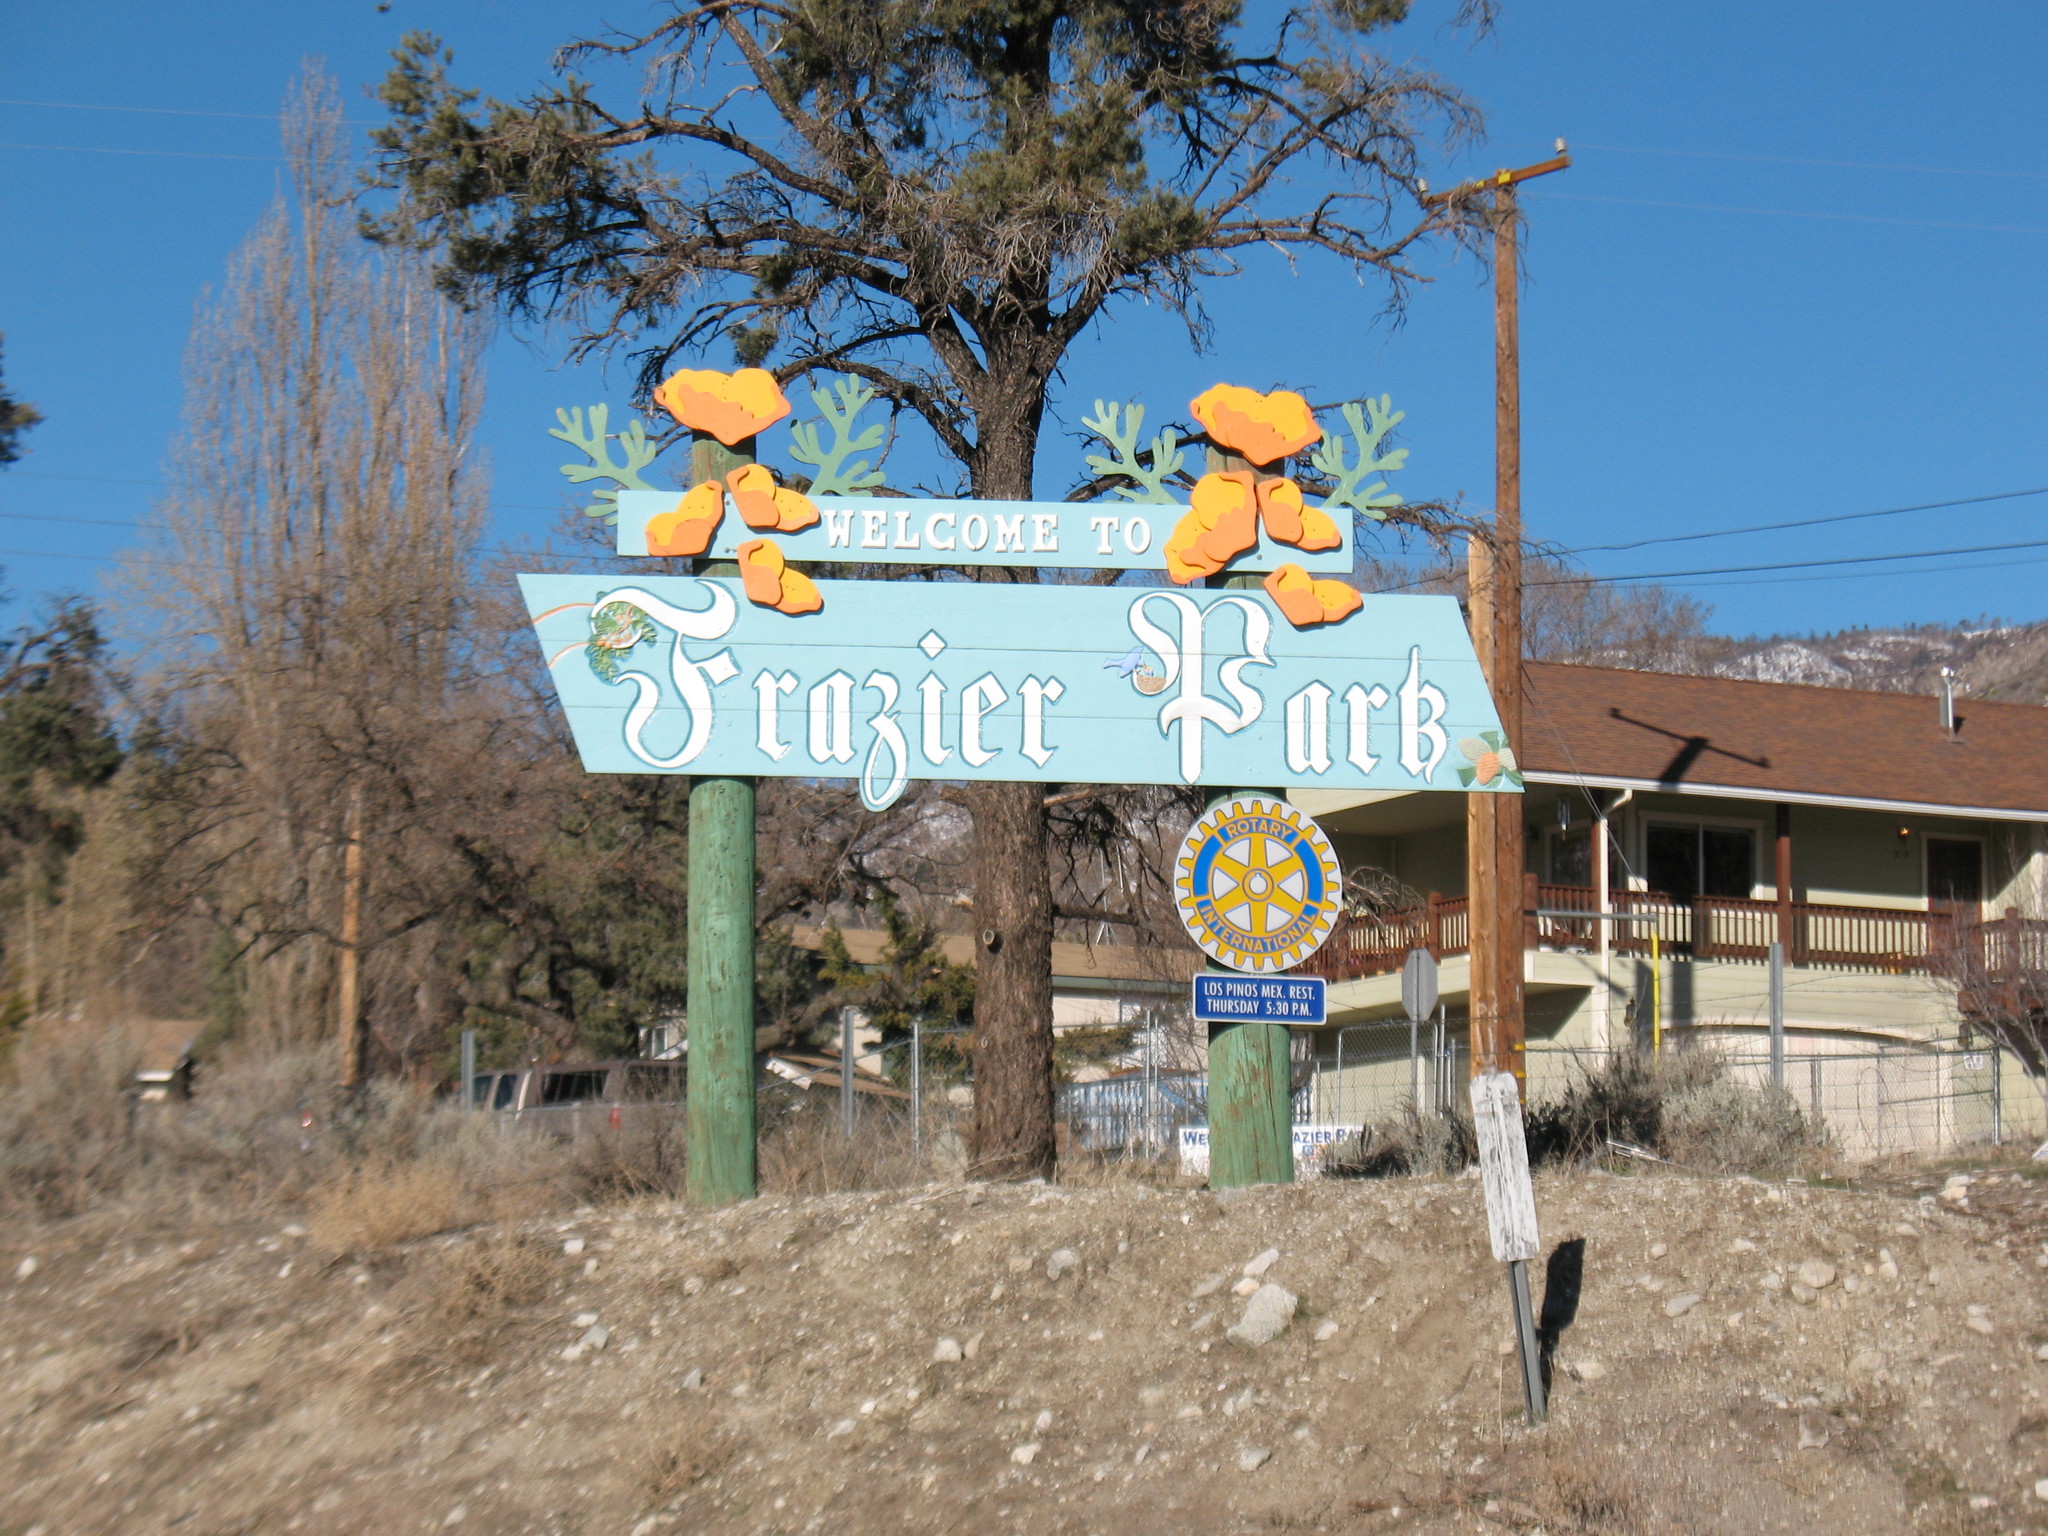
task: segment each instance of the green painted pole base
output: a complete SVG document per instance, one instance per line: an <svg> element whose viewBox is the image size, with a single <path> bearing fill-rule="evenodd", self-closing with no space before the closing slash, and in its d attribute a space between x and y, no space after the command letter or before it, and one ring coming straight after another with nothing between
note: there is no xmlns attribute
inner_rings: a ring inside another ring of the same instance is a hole
<svg viewBox="0 0 2048 1536"><path fill-rule="evenodd" d="M1261 1022L1211 1023L1208 1056L1209 1185L1212 1189L1293 1182L1291 1032L1288 1026ZM1218 791L1211 796L1211 807L1236 794L1258 794L1282 799L1277 788ZM1235 584L1251 578L1230 578Z"/></svg>
<svg viewBox="0 0 2048 1536"><path fill-rule="evenodd" d="M1209 1183L1212 1189L1293 1182L1291 1100L1290 1032L1288 1026L1256 1022L1211 1024L1208 1061Z"/></svg>
<svg viewBox="0 0 2048 1536"><path fill-rule="evenodd" d="M755 786L748 778L710 777L695 780L690 793L688 861L688 1005L687 1104L688 1197L693 1204L715 1207L757 1195L754 1023L755 975L754 893L755 879Z"/></svg>

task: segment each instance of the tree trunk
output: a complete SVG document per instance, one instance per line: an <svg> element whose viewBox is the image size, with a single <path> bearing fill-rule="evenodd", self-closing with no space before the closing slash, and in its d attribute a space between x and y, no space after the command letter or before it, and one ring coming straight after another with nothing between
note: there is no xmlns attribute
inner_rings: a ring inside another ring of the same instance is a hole
<svg viewBox="0 0 2048 1536"><path fill-rule="evenodd" d="M989 782L969 785L968 795L975 825L975 916L978 970L974 1038L975 1115L970 1148L970 1173L981 1178L1051 1176L1055 1163L1051 982L1052 898L1045 840L1044 786L1036 783ZM974 495L993 499L1030 499L1037 432L1043 415L1043 380L1030 377L977 404L978 438L970 475ZM1010 569L981 572L982 579L1031 580L1036 575Z"/></svg>
<svg viewBox="0 0 2048 1536"><path fill-rule="evenodd" d="M1051 965L1052 911L1042 785L991 781L968 787L975 825L977 983L974 1040L974 1105L970 1173L983 1178L1024 1178L1053 1173L1055 1158L1053 1105Z"/></svg>

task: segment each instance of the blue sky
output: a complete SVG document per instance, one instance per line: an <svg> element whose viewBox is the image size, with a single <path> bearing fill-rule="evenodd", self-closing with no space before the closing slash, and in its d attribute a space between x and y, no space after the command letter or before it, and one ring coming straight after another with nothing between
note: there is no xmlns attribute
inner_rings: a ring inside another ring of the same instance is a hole
<svg viewBox="0 0 2048 1536"><path fill-rule="evenodd" d="M1576 166L1531 188L1524 319L1525 516L1531 536L1575 548L2048 487L2048 296L2048 9L2026 3L1669 6L1505 0L1499 31L1480 43L1440 30L1445 4L1425 4L1389 47L1434 64L1487 113L1490 143L1440 178L1545 158L1558 135L1571 141ZM505 96L538 79L567 33L649 14L637 0L590 9L522 0L323 0L277 5L34 7L16 2L0 57L0 319L8 383L46 414L23 463L0 473L0 560L23 601L54 590L97 592L112 553L148 519L180 401L180 358L195 303L271 198L278 173L274 113L302 58L322 57L363 122L377 115L363 94L406 29L439 31L457 51L457 77ZM1480 269L1442 254L1398 328L1380 320L1380 295L1326 264L1261 260L1210 296L1215 342L1202 358L1161 314L1127 310L1074 353L1060 407L1070 428L1096 396L1135 397L1168 416L1209 382L1290 383L1321 400L1389 391L1408 412L1406 494L1491 500L1491 296ZM1737 633L2048 614L2048 494L1758 535L1587 553L1596 572L1656 573L2039 541L2043 547L1864 566L1673 577ZM627 398L628 368L561 368L559 337L506 334L495 347L486 427L500 540L542 538L571 498L554 472L564 452L544 434L555 406ZM1037 488L1058 495L1083 450L1049 433Z"/></svg>

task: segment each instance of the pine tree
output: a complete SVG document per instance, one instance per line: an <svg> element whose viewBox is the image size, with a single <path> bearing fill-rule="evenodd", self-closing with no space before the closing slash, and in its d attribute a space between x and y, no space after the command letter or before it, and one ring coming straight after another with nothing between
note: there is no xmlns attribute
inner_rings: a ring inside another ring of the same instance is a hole
<svg viewBox="0 0 2048 1536"><path fill-rule="evenodd" d="M429 35L409 36L380 92L393 120L375 134L400 207L373 232L437 247L447 288L515 315L569 322L578 354L635 346L645 393L679 361L729 338L743 362L767 362L784 381L820 369L855 374L926 429L977 498L1029 499L1053 381L1072 345L1115 305L1141 300L1181 315L1198 345L1206 329L1202 291L1253 249L1332 256L1399 296L1414 278L1409 253L1462 214L1422 210L1417 183L1425 141L1469 137L1477 115L1446 83L1371 49L1370 36L1405 17L1408 0L1318 0L1262 16L1258 38L1235 0L672 0L650 31L569 46L563 65L627 65L633 82L615 104L575 76L514 104L483 100L450 82L451 56ZM988 1177L1048 1173L1054 1160L1050 952L1054 917L1042 786L979 782L965 792L975 823L977 960L975 1170ZM1033 570L993 569L981 579L1036 581ZM1468 0L1459 19L1486 23L1487 0Z"/></svg>

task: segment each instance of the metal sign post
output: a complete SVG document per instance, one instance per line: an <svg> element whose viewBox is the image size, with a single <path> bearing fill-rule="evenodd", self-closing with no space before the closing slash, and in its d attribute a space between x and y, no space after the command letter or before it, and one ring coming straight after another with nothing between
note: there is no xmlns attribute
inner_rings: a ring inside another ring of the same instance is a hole
<svg viewBox="0 0 2048 1536"><path fill-rule="evenodd" d="M1547 1411L1539 1348L1526 1264L1541 1251L1517 1082L1513 1074L1495 1071L1473 1077L1470 1087L1491 1248L1496 1260L1507 1264L1526 1410L1531 1423L1543 1421Z"/></svg>
<svg viewBox="0 0 2048 1536"><path fill-rule="evenodd" d="M1422 1097L1419 1040L1419 1025L1436 1011L1439 994L1439 968L1435 958L1427 949L1410 950L1404 963L1402 975L1402 1002L1409 1025L1411 1073L1411 1104L1419 1116Z"/></svg>

